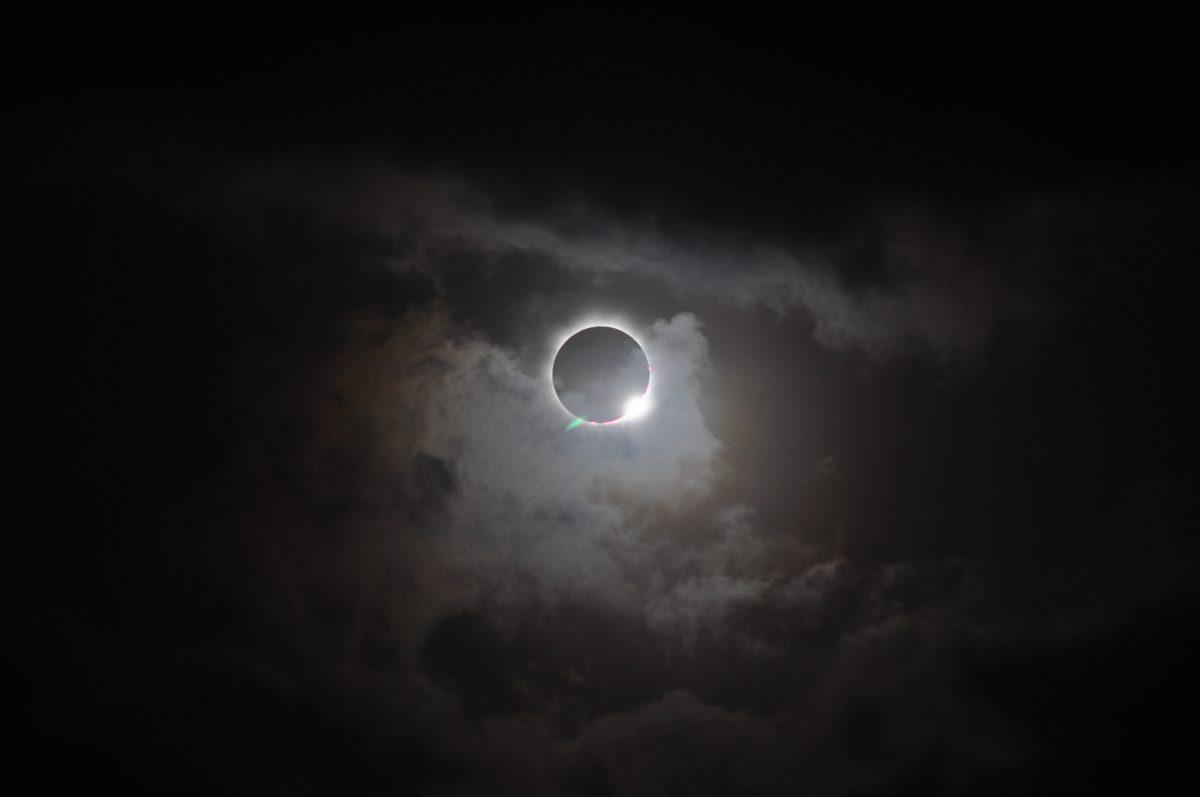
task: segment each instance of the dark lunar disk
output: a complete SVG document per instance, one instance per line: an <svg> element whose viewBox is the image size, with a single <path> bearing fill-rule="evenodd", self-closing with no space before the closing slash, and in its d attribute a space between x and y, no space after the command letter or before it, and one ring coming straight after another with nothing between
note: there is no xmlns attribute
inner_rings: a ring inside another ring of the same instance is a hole
<svg viewBox="0 0 1200 797"><path fill-rule="evenodd" d="M604 423L622 418L629 402L644 395L649 385L650 367L644 351L630 335L611 327L596 326L585 329L572 336L561 346L554 360L552 375L554 388L564 407L576 417L595 423Z"/></svg>

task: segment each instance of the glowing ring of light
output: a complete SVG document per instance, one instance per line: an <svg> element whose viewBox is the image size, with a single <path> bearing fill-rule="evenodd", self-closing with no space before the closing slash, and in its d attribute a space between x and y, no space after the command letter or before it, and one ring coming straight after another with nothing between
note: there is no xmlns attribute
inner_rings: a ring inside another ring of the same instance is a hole
<svg viewBox="0 0 1200 797"><path fill-rule="evenodd" d="M622 321L609 318L589 318L583 322L569 327L565 333L560 332L551 339L558 341L552 346L546 373L546 383L556 405L573 420L568 424L568 429L586 425L595 427L610 426L626 421L634 421L645 417L652 407L650 394L653 383L653 366L650 362L650 353L637 335L630 331L629 325ZM566 342L572 337L582 331L593 327L610 327L627 335L639 346L646 357L648 373L647 385L641 396L631 396L625 406L625 412L618 418L601 422L585 420L574 415L562 404L553 385L553 367L556 356Z"/></svg>

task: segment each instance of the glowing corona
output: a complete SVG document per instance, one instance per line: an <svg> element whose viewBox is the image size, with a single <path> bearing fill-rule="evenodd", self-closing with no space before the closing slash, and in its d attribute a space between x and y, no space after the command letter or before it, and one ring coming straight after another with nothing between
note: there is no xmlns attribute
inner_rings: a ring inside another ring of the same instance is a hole
<svg viewBox="0 0 1200 797"><path fill-rule="evenodd" d="M581 426L601 427L624 423L644 418L652 408L651 391L653 384L653 366L649 362L651 358L648 349L625 321L608 317L591 317L568 328L561 330L553 336L550 356L547 363L545 382L555 405L571 419L566 428L569 430ZM642 395L631 395L625 404L623 414L618 418L612 420L599 422L576 417L563 406L554 389L553 382L553 368L555 357L565 342L578 333L592 327L610 327L626 334L645 352L648 363L648 379L646 387Z"/></svg>

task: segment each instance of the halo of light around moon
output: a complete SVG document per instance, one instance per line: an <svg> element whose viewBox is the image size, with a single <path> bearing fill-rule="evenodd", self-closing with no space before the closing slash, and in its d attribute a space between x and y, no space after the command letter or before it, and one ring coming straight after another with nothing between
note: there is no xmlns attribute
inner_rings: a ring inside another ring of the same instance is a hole
<svg viewBox="0 0 1200 797"><path fill-rule="evenodd" d="M647 395L650 379L650 364L642 347L627 333L609 326L593 326L579 331L565 341L556 354L552 369L552 378L555 391L564 408L578 419L595 424L609 423L643 414L647 407Z"/></svg>

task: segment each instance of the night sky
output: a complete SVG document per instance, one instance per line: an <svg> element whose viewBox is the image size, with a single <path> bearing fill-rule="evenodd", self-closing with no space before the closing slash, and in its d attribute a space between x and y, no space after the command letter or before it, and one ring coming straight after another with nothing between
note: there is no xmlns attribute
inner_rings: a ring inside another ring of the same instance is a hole
<svg viewBox="0 0 1200 797"><path fill-rule="evenodd" d="M1194 778L1200 610L1193 276L1200 251L1194 29L1167 17L1048 28L1041 19L875 23L872 31L782 22L663 37L565 27L549 37L384 24L284 26L276 20L68 19L16 24L15 115L11 279L19 376L17 490L31 512L12 510L7 662L14 670L17 793L816 795L1159 793L1176 777ZM639 340L653 368L650 411L633 422L571 428L549 380L557 346L590 324L612 324Z"/></svg>

